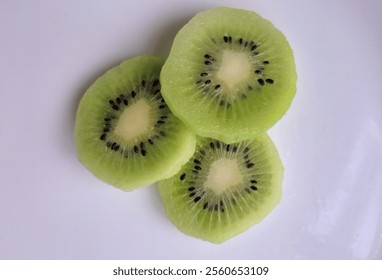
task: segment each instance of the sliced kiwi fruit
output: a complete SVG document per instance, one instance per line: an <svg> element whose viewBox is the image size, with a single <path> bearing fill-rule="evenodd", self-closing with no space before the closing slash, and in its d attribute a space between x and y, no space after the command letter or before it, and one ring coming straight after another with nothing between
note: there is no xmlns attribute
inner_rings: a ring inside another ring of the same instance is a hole
<svg viewBox="0 0 382 280"><path fill-rule="evenodd" d="M108 71L97 80L86 92L80 102L77 113L75 125L75 141L79 160L97 177L110 184L126 191L142 186L173 176L192 155L195 149L196 141L195 136L170 111L161 95L161 88L159 77L164 60L160 58L151 56L139 56L127 60Z"/></svg>
<svg viewBox="0 0 382 280"><path fill-rule="evenodd" d="M230 8L220 7L198 13L177 33L168 58L161 72L162 94L173 113L199 135L216 139L229 143L236 142L251 138L267 130L279 120L289 108L296 91L296 73L293 53L284 35L269 22L254 12Z"/></svg>
<svg viewBox="0 0 382 280"><path fill-rule="evenodd" d="M277 151L269 137L264 133L253 139L229 144L208 138L198 138L196 151L192 157L174 177L158 182L158 188L167 216L181 231L192 236L215 243L220 243L246 230L264 218L279 202L281 198L281 186L283 174L283 167Z"/></svg>

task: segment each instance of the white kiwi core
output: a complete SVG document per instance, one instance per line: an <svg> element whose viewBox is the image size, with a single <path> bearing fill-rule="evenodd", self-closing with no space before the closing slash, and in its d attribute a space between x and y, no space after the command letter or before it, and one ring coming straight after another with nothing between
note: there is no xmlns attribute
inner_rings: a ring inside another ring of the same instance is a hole
<svg viewBox="0 0 382 280"><path fill-rule="evenodd" d="M218 70L215 76L230 90L234 89L239 84L244 82L249 79L252 73L251 72L252 67L250 61L249 57L246 53L229 50L224 50L222 56L222 60Z"/></svg>
<svg viewBox="0 0 382 280"><path fill-rule="evenodd" d="M125 109L119 118L116 126L114 132L116 135L127 141L139 138L144 135L150 134L150 132L153 128L153 123L151 115L151 107L146 99L143 98L138 101Z"/></svg>
<svg viewBox="0 0 382 280"><path fill-rule="evenodd" d="M238 184L242 183L243 177L239 169L236 159L222 158L212 163L209 172L207 179L205 182L205 187L210 189L216 193L216 194L220 194L229 188Z"/></svg>

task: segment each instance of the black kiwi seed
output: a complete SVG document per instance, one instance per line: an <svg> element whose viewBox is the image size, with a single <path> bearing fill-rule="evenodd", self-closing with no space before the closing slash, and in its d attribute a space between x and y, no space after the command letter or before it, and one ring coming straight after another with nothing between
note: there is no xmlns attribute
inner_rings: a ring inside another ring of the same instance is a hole
<svg viewBox="0 0 382 280"><path fill-rule="evenodd" d="M109 104L112 105L114 105L114 101L113 100L109 100Z"/></svg>
<svg viewBox="0 0 382 280"><path fill-rule="evenodd" d="M216 142L216 146L219 150L221 147L221 146L220 142Z"/></svg>
<svg viewBox="0 0 382 280"><path fill-rule="evenodd" d="M227 43L228 42L228 38L229 37L225 36L223 38L225 43L226 42Z"/></svg>
<svg viewBox="0 0 382 280"><path fill-rule="evenodd" d="M229 143L226 147L226 151L229 152L230 150L231 145Z"/></svg>
<svg viewBox="0 0 382 280"><path fill-rule="evenodd" d="M249 149L247 146L243 151L244 154L248 153Z"/></svg>
<svg viewBox="0 0 382 280"><path fill-rule="evenodd" d="M109 128L105 128L104 127L103 132L109 132L110 131Z"/></svg>
<svg viewBox="0 0 382 280"><path fill-rule="evenodd" d="M128 104L128 100L124 99L123 102L127 107Z"/></svg>
<svg viewBox="0 0 382 280"><path fill-rule="evenodd" d="M241 37L238 42L240 43L238 44L242 44L243 43L243 39Z"/></svg>
<svg viewBox="0 0 382 280"><path fill-rule="evenodd" d="M256 70L255 72L256 74L260 74L263 73L259 70Z"/></svg>
<svg viewBox="0 0 382 280"><path fill-rule="evenodd" d="M122 101L120 97L117 97L116 100L117 104L120 104Z"/></svg>
<svg viewBox="0 0 382 280"><path fill-rule="evenodd" d="M197 188L193 187L190 187L189 189L188 187L188 191L192 192L193 191Z"/></svg>
<svg viewBox="0 0 382 280"><path fill-rule="evenodd" d="M203 56L207 59L214 60L214 58L208 54L206 54Z"/></svg>
<svg viewBox="0 0 382 280"><path fill-rule="evenodd" d="M100 138L100 140L105 140L107 135L106 134L102 134Z"/></svg>
<svg viewBox="0 0 382 280"><path fill-rule="evenodd" d="M203 205L203 209L206 209L208 207L208 203L206 203Z"/></svg>
<svg viewBox="0 0 382 280"><path fill-rule="evenodd" d="M165 104L161 104L159 107L159 109L162 109L166 107L166 105Z"/></svg>
<svg viewBox="0 0 382 280"><path fill-rule="evenodd" d="M210 145L211 149L214 149L215 147L213 142L210 142Z"/></svg>
<svg viewBox="0 0 382 280"><path fill-rule="evenodd" d="M212 65L212 62L207 60L208 61L204 61L204 64L207 65Z"/></svg>
<svg viewBox="0 0 382 280"><path fill-rule="evenodd" d="M112 108L117 111L119 110L119 107L117 105L113 105Z"/></svg>
<svg viewBox="0 0 382 280"><path fill-rule="evenodd" d="M191 197L195 196L196 193L193 192L189 194L189 197Z"/></svg>
<svg viewBox="0 0 382 280"><path fill-rule="evenodd" d="M263 63L264 65L269 64L269 61L263 61Z"/></svg>
<svg viewBox="0 0 382 280"><path fill-rule="evenodd" d="M208 75L209 74L204 72L199 75L203 77L208 76Z"/></svg>
<svg viewBox="0 0 382 280"><path fill-rule="evenodd" d="M255 165L251 162L249 162L246 167L249 169L253 167Z"/></svg>
<svg viewBox="0 0 382 280"><path fill-rule="evenodd" d="M141 152L142 156L145 156L146 154L145 146L143 142L140 143Z"/></svg>
<svg viewBox="0 0 382 280"><path fill-rule="evenodd" d="M257 190L257 187L255 186L250 186L251 189L255 191Z"/></svg>
<svg viewBox="0 0 382 280"><path fill-rule="evenodd" d="M219 88L222 87L218 84L215 86L215 90L221 89Z"/></svg>
<svg viewBox="0 0 382 280"><path fill-rule="evenodd" d="M135 153L138 153L139 151L138 147L137 146L133 146L135 147L133 148Z"/></svg>
<svg viewBox="0 0 382 280"><path fill-rule="evenodd" d="M206 80L205 83L207 85L211 83L211 80Z"/></svg>
<svg viewBox="0 0 382 280"><path fill-rule="evenodd" d="M193 167L197 170L202 170L202 168L200 166L196 165Z"/></svg>
<svg viewBox="0 0 382 280"><path fill-rule="evenodd" d="M238 147L237 146L233 146L233 147L232 151L235 152L237 152Z"/></svg>
<svg viewBox="0 0 382 280"><path fill-rule="evenodd" d="M131 93L132 98L135 98L136 94L135 90L134 92L133 90Z"/></svg>
<svg viewBox="0 0 382 280"><path fill-rule="evenodd" d="M104 121L107 122L111 121L111 119L109 118L105 118Z"/></svg>
<svg viewBox="0 0 382 280"><path fill-rule="evenodd" d="M116 145L116 143L114 141L111 145L111 149L114 150L114 148Z"/></svg>
<svg viewBox="0 0 382 280"><path fill-rule="evenodd" d="M257 45L253 45L251 49L251 51L254 51L257 47Z"/></svg>
<svg viewBox="0 0 382 280"><path fill-rule="evenodd" d="M155 143L151 140L153 139L148 139L148 143L152 145Z"/></svg>
<svg viewBox="0 0 382 280"><path fill-rule="evenodd" d="M184 180L186 176L186 173L182 173L180 177L180 180Z"/></svg>
<svg viewBox="0 0 382 280"><path fill-rule="evenodd" d="M194 202L197 203L201 198L202 197L199 196L195 197Z"/></svg>
<svg viewBox="0 0 382 280"><path fill-rule="evenodd" d="M267 79L264 81L270 84L273 84L274 82L274 80L272 79Z"/></svg>
<svg viewBox="0 0 382 280"><path fill-rule="evenodd" d="M152 86L155 87L159 84L159 80L157 79L156 78L153 82Z"/></svg>
<svg viewBox="0 0 382 280"><path fill-rule="evenodd" d="M142 80L141 84L144 88L146 85L146 81L144 80Z"/></svg>
<svg viewBox="0 0 382 280"><path fill-rule="evenodd" d="M264 85L265 83L263 79L259 79L257 80L260 85Z"/></svg>
<svg viewBox="0 0 382 280"><path fill-rule="evenodd" d="M201 162L197 159L195 159L192 161L196 164L199 164L200 166Z"/></svg>
<svg viewBox="0 0 382 280"><path fill-rule="evenodd" d="M107 142L106 145L108 147L110 147L112 144L112 142Z"/></svg>
<svg viewBox="0 0 382 280"><path fill-rule="evenodd" d="M250 182L256 184L258 182L255 180L250 180Z"/></svg>

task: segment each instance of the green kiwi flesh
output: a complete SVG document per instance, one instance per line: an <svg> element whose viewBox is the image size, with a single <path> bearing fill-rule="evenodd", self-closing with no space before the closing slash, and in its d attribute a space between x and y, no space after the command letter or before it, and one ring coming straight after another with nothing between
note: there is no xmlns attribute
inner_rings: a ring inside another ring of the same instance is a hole
<svg viewBox="0 0 382 280"><path fill-rule="evenodd" d="M292 51L284 35L269 22L254 12L230 8L219 7L196 14L178 33L175 38L168 58L161 72L162 94L173 113L199 135L216 139L229 143L240 141L251 138L269 129L283 116L290 106L296 91L296 70Z"/></svg>
<svg viewBox="0 0 382 280"><path fill-rule="evenodd" d="M158 182L158 187L165 211L170 220L183 232L189 235L215 243L220 243L246 230L266 217L279 202L281 198L281 186L283 175L283 167L277 151L270 138L264 133L251 140L228 144L208 138L198 138L196 151L192 157L174 177Z"/></svg>
<svg viewBox="0 0 382 280"><path fill-rule="evenodd" d="M164 60L160 58L151 56L140 56L126 60L119 65L109 70L91 85L81 100L77 111L74 136L77 152L79 159L95 176L104 181L123 190L128 191L173 176L192 155L195 149L196 140L194 135L170 111L161 95L159 76Z"/></svg>

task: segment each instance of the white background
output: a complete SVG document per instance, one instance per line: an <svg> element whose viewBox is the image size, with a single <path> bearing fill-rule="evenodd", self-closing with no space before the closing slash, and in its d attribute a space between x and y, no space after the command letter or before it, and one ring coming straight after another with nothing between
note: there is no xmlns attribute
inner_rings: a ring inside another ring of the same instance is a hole
<svg viewBox="0 0 382 280"><path fill-rule="evenodd" d="M0 259L365 259L382 259L382 0L247 1L121 1L41 1L1 0L0 8ZM73 127L77 105L83 93L97 77L126 58L141 54L167 55L176 31L199 11L221 5L237 7L256 11L283 31L294 50L299 78L297 95L287 115L269 131L279 151L285 167L284 192L282 202L265 220L248 231L220 245L211 244L182 234L166 219L156 188L152 186L126 193L97 180L77 160L73 137Z"/></svg>

